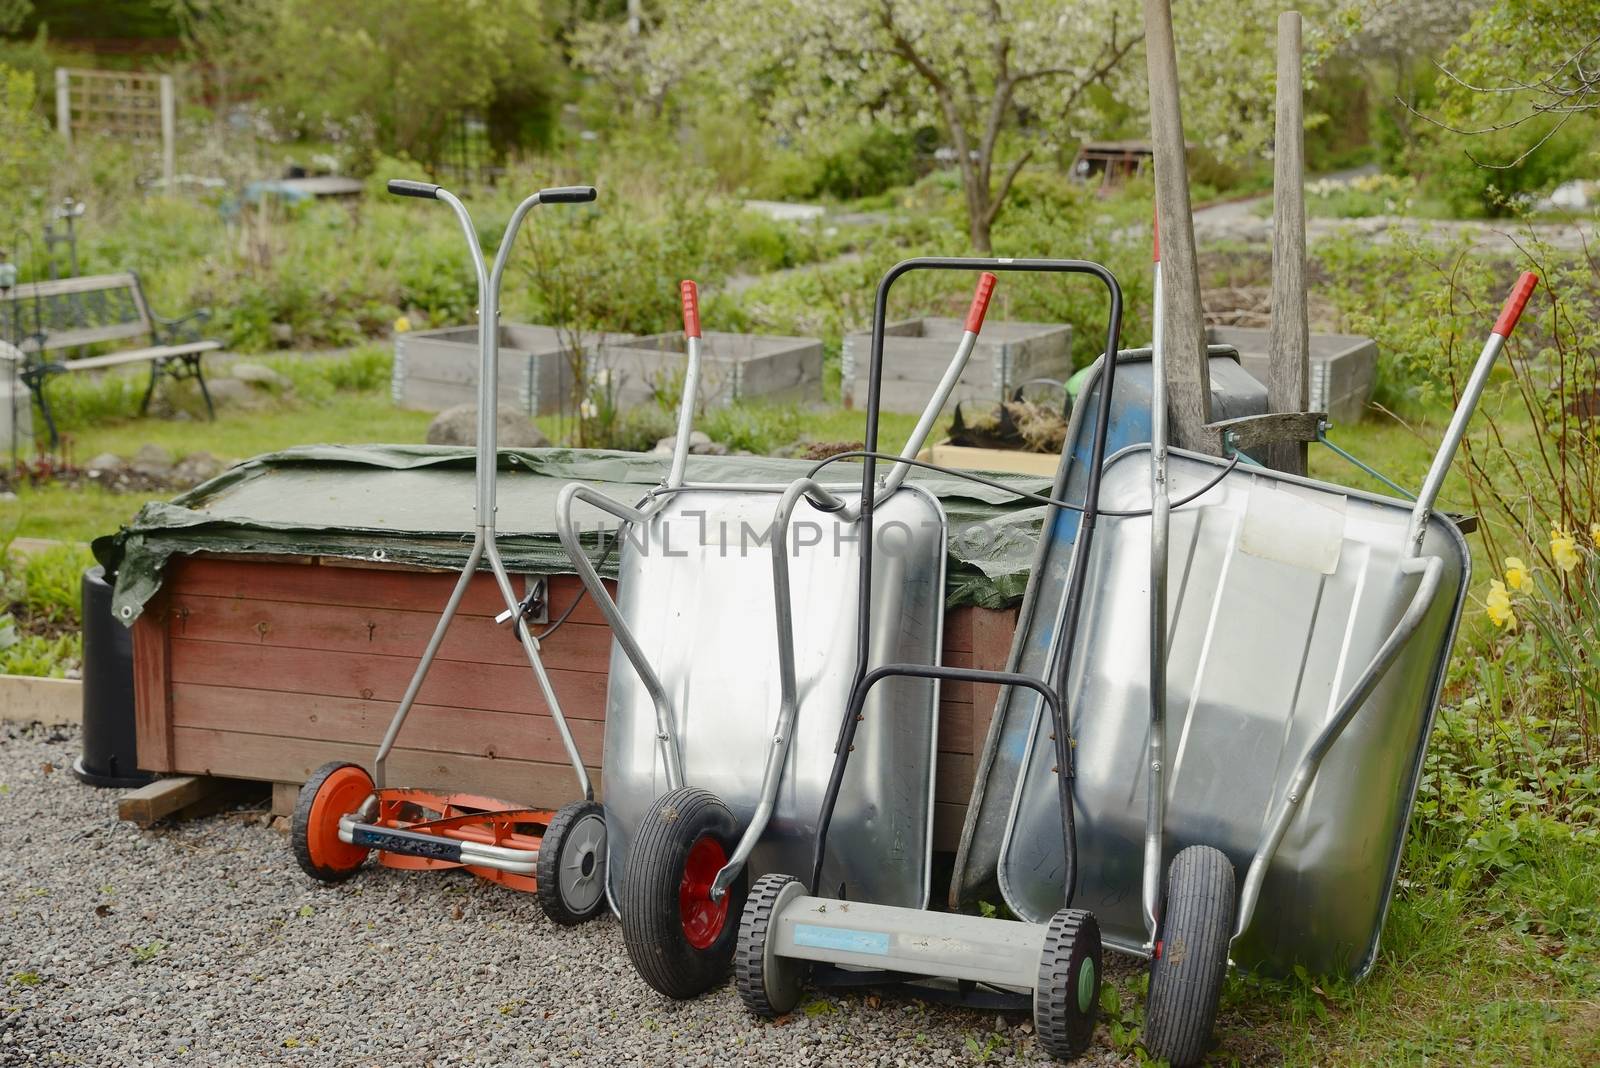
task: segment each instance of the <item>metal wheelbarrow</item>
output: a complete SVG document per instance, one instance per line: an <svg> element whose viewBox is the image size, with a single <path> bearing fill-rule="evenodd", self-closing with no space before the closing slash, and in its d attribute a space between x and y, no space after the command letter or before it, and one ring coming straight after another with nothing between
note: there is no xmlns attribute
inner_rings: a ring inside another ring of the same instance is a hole
<svg viewBox="0 0 1600 1068"><path fill-rule="evenodd" d="M558 502L558 530L574 564L614 630L604 756L609 889L631 958L649 985L673 998L693 997L720 982L728 970L749 876L810 864L817 813L831 774L838 719L863 662L937 663L942 635L946 549L944 511L935 496L905 479L904 464L869 499L878 537L895 542L873 569L863 552L865 521L855 483L708 484L685 481L685 455L698 371L699 325L692 283L684 284L689 359L676 454L665 483L632 508L576 483L565 488ZM840 817L824 866L830 878L867 888L874 898L920 908L930 898L937 688L930 679L906 679L880 689L865 706L850 776L838 785ZM619 601L613 601L581 548L572 511L581 502L620 519ZM958 352L902 455L915 457L972 351L993 280L981 281ZM868 626L855 608L857 589L866 589L883 625ZM791 597L774 595L773 562L795 576ZM773 619L779 619L790 640L773 641Z"/></svg>
<svg viewBox="0 0 1600 1068"><path fill-rule="evenodd" d="M1134 508L1153 493L1154 519L1109 519L1096 542L1082 632L1087 641L1066 684L1077 716L1077 905L1094 910L1109 947L1152 959L1145 1048L1176 1066L1204 1056L1227 967L1279 975L1295 967L1356 978L1371 968L1394 884L1421 766L1469 579L1470 555L1459 529L1432 507L1497 356L1534 286L1531 273L1519 281L1477 362L1414 505L1258 468L1235 467L1193 507L1167 513L1166 496L1215 481L1222 460L1166 450L1161 418L1151 446L1126 449L1109 460L1102 481L1107 508ZM1065 868L1046 715L1036 710L999 855L998 882L1005 901L1018 915L1037 922L1062 906Z"/></svg>
<svg viewBox="0 0 1600 1068"><path fill-rule="evenodd" d="M433 870L459 868L515 889L535 892L545 913L557 924L572 925L596 915L604 903L605 826L592 786L540 656L539 641L527 627L528 598L518 599L496 543L498 320L499 291L506 262L525 216L540 203L588 203L597 197L594 187L547 188L524 199L509 219L491 271L469 214L457 196L434 184L397 180L387 183L391 194L444 201L455 213L470 250L478 284L480 349L474 541L458 580L376 754L370 774L360 765L335 760L317 769L302 788L291 824L291 847L302 870L322 882L342 881L355 873L374 849L385 867ZM498 620L511 622L571 763L581 798L555 811L526 808L486 797L386 786L385 765L473 576L485 559L507 607Z"/></svg>

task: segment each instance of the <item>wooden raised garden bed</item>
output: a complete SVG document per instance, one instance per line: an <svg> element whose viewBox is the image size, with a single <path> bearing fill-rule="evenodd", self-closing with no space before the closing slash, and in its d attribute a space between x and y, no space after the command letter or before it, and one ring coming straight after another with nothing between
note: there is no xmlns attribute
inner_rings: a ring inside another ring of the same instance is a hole
<svg viewBox="0 0 1600 1068"><path fill-rule="evenodd" d="M989 406L1006 397L1020 384L1040 377L1064 382L1072 373L1070 326L994 319L986 322L968 363L951 397L952 402L977 402ZM950 363L964 329L964 319L927 317L888 323L885 328L884 359L881 406L885 411L921 413ZM845 336L841 364L842 390L846 406L866 405L871 352L871 333L861 332Z"/></svg>
<svg viewBox="0 0 1600 1068"><path fill-rule="evenodd" d="M282 802L317 766L333 759L369 764L456 578L450 573L308 556L202 555L170 559L163 586L133 628L140 765L149 771L222 776L290 784L274 793ZM474 582L389 761L392 783L479 792L535 806L554 807L576 797L576 786L557 733L516 641L492 619L501 606L488 574ZM599 781L611 634L591 601L586 598L564 627L542 644L546 663L585 762ZM936 847L954 850L972 784L974 753L981 750L997 695L993 687L946 683L941 702ZM946 621L944 663L1004 668L1017 613L967 607L949 611ZM549 603L559 612L579 589L577 578L559 574L550 581Z"/></svg>

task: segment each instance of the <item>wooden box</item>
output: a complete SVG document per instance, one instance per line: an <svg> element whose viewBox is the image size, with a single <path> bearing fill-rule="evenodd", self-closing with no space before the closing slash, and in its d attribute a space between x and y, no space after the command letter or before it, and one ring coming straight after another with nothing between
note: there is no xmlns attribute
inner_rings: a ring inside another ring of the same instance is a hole
<svg viewBox="0 0 1600 1068"><path fill-rule="evenodd" d="M170 560L165 583L133 628L140 767L156 772L213 775L287 784L274 793L281 810L315 767L334 759L369 764L455 581L455 575L319 557L199 556ZM577 797L576 783L557 732L517 641L492 619L502 606L488 574L474 581L389 760L390 784L470 791L535 806L554 807ZM583 758L603 794L599 775L611 634L587 597L563 627L543 644L544 659ZM935 839L939 850L954 850L973 781L974 754L981 751L998 694L995 687L946 682L941 700ZM963 607L946 615L945 664L1004 668L1017 613ZM550 610L561 612L579 591L576 577L561 575L550 580Z"/></svg>
<svg viewBox="0 0 1600 1068"><path fill-rule="evenodd" d="M812 338L705 331L702 340L702 366L699 393L702 404L720 406L747 399L805 403L822 401L823 342ZM659 394L676 399L680 394L686 363L686 341L681 331L608 342L598 350L595 366L609 374L615 384L614 403L625 409L654 401Z"/></svg>
<svg viewBox="0 0 1600 1068"><path fill-rule="evenodd" d="M1378 352L1374 339L1353 335L1311 333L1308 388L1309 410L1326 412L1334 423L1357 423L1363 416L1376 384ZM1239 351L1241 365L1261 383L1268 384L1270 361L1268 346L1269 331L1263 328L1207 327L1208 342L1232 345Z"/></svg>
<svg viewBox="0 0 1600 1068"><path fill-rule="evenodd" d="M950 401L994 405L1028 380L1043 378L1064 382L1072 373L1070 326L1000 320L987 321ZM888 323L885 328L884 361L881 407L885 411L919 413L925 408L953 358L965 326L963 319L928 317ZM841 387L846 407L866 405L871 357L871 333L861 331L844 337L841 367Z"/></svg>
<svg viewBox="0 0 1600 1068"><path fill-rule="evenodd" d="M392 398L399 407L436 412L476 400L480 358L476 325L398 334L391 383ZM500 328L498 386L499 402L531 417L558 413L568 408L571 394L570 335L551 326L506 323ZM584 348L593 349L609 339L627 335L595 335L582 338Z"/></svg>

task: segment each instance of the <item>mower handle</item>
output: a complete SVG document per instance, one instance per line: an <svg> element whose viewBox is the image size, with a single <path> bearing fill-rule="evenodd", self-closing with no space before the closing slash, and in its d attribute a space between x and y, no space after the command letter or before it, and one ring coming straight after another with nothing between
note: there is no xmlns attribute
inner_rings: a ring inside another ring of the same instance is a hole
<svg viewBox="0 0 1600 1068"><path fill-rule="evenodd" d="M567 187L553 187L540 190L538 195L541 203L582 203L595 201L598 193L594 186L569 186Z"/></svg>
<svg viewBox="0 0 1600 1068"><path fill-rule="evenodd" d="M430 199L436 199L441 187L436 184L404 179L392 179L387 182L387 191L394 195Z"/></svg>

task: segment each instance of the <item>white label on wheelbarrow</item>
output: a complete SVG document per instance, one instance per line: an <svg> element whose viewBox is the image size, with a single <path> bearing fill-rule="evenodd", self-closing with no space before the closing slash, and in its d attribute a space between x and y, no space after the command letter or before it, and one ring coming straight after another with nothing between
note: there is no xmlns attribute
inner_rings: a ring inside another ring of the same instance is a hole
<svg viewBox="0 0 1600 1068"><path fill-rule="evenodd" d="M808 924L796 924L794 930L794 941L796 945L852 953L887 956L890 950L890 938L889 933L840 929Z"/></svg>
<svg viewBox="0 0 1600 1068"><path fill-rule="evenodd" d="M1238 547L1243 553L1328 575L1337 570L1344 539L1347 503L1346 496L1257 478L1249 491Z"/></svg>

